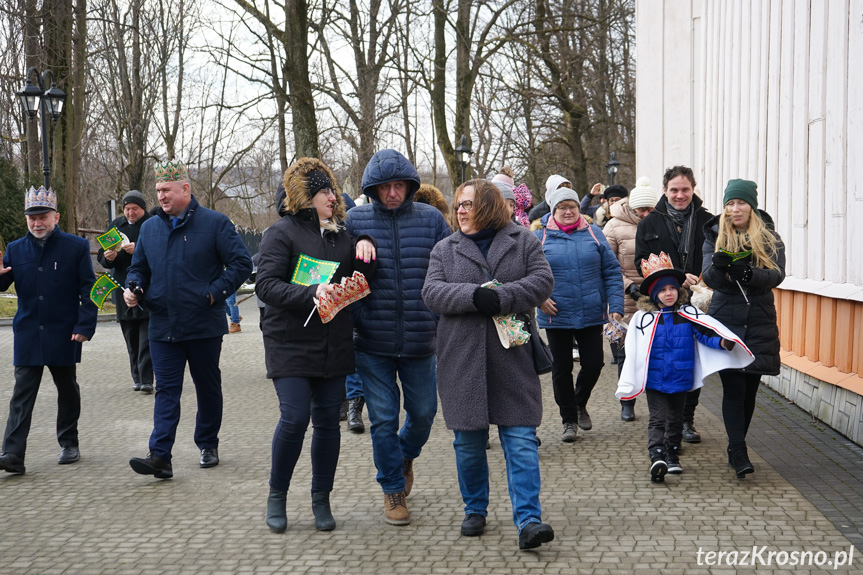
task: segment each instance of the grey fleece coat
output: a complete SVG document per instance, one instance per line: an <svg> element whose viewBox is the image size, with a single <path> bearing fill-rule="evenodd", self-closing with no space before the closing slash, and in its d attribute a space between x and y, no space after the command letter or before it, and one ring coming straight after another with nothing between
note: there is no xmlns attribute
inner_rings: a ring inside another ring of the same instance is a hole
<svg viewBox="0 0 863 575"><path fill-rule="evenodd" d="M553 290L553 276L538 239L524 227L511 223L495 235L486 260L474 242L459 231L438 243L433 250L422 294L425 303L433 311L441 315L437 333L437 384L446 426L453 430L476 430L488 428L491 423L501 426L539 426L542 418L542 399L539 379L534 370L530 344L504 350L490 317L479 313L473 302L473 292L489 279L484 269L488 269L492 277L503 284L495 289L499 295L502 313L518 313L530 318L534 308L549 297Z"/></svg>

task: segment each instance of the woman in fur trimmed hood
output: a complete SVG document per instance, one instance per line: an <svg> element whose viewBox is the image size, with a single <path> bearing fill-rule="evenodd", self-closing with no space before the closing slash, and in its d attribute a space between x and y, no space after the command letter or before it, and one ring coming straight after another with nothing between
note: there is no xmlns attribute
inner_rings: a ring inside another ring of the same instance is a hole
<svg viewBox="0 0 863 575"><path fill-rule="evenodd" d="M311 453L313 475L311 488L316 530L332 530L336 526L328 504L339 454L340 438L339 409L345 389L345 377L355 371L352 337L353 323L350 307L339 311L329 323L323 323L314 309L314 299L333 291L333 286L358 270L370 278L375 268L376 245L372 237L362 236L353 241L343 224L346 214L344 203L332 172L321 160L301 157L284 174L284 216L269 228L260 245L256 293L268 308L262 324L267 374L273 381L279 401L280 419L273 438L269 496L267 507L267 524L273 531L282 532L286 529L286 496L310 418L313 426ZM316 260L338 263L330 282L299 279L300 257L309 276L319 273Z"/></svg>
<svg viewBox="0 0 863 575"><path fill-rule="evenodd" d="M416 202L424 203L436 208L441 212L452 230L455 230L451 218L451 210L449 204L441 191L436 187L430 184L422 183L415 194L413 200Z"/></svg>

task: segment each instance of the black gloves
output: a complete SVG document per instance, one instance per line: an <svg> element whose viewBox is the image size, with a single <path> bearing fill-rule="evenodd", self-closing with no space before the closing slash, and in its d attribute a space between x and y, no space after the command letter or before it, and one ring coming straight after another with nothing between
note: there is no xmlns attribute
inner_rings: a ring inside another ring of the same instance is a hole
<svg viewBox="0 0 863 575"><path fill-rule="evenodd" d="M714 268L726 270L732 266L733 262L733 257L721 251L719 252L714 252L712 262Z"/></svg>
<svg viewBox="0 0 863 575"><path fill-rule="evenodd" d="M492 316L500 314L501 310L500 300L498 294L492 289L479 287L474 291L473 298L473 303L480 313L488 316Z"/></svg>
<svg viewBox="0 0 863 575"><path fill-rule="evenodd" d="M627 295L631 297L632 299L637 301L641 295L639 288L635 283L631 283L626 291Z"/></svg>
<svg viewBox="0 0 863 575"><path fill-rule="evenodd" d="M731 351L734 347L736 345L734 341L728 340L723 338L721 342L721 344L727 351Z"/></svg>
<svg viewBox="0 0 863 575"><path fill-rule="evenodd" d="M748 282L752 277L752 268L747 264L734 264L728 268L727 273L731 280L736 281Z"/></svg>

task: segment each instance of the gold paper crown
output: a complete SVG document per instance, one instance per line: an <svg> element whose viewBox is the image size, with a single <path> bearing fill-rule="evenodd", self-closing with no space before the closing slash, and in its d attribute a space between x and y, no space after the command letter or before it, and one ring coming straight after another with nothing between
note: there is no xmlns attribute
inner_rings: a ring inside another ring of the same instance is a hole
<svg viewBox="0 0 863 575"><path fill-rule="evenodd" d="M167 161L163 163L156 163L154 169L156 183L179 181L187 180L187 171L185 166L181 160L177 160L175 161Z"/></svg>
<svg viewBox="0 0 863 575"><path fill-rule="evenodd" d="M46 208L57 211L57 197L53 190L51 189L46 190L43 185L37 190L32 187L25 193L25 211L37 208Z"/></svg>
<svg viewBox="0 0 863 575"><path fill-rule="evenodd" d="M370 289L367 281L364 275L360 271L355 271L351 277L343 277L341 283L333 285L333 294L327 293L320 298L317 302L317 306L322 323L327 323L332 320L339 311L350 304L370 294Z"/></svg>
<svg viewBox="0 0 863 575"><path fill-rule="evenodd" d="M650 275L661 270L670 269L675 269L670 258L665 252L661 252L658 256L655 254L650 254L649 259L643 259L641 263L641 272L643 277L646 278Z"/></svg>

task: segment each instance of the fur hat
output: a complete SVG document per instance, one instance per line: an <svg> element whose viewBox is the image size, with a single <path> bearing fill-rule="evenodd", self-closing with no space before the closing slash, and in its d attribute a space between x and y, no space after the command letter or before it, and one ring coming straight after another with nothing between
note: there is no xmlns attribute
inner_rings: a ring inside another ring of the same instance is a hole
<svg viewBox="0 0 863 575"><path fill-rule="evenodd" d="M658 200L656 192L651 185L648 177L639 177L635 187L631 190L628 201L629 207L633 209L640 208L654 208Z"/></svg>
<svg viewBox="0 0 863 575"><path fill-rule="evenodd" d="M330 168L319 159L305 157L299 159L286 170L283 178L283 182L286 195L284 202L284 214L295 214L302 210L311 206L309 174L316 170L323 173L332 184L332 188L336 196L336 201L333 207L333 219L342 223L346 217L346 211L344 201L334 175Z"/></svg>

